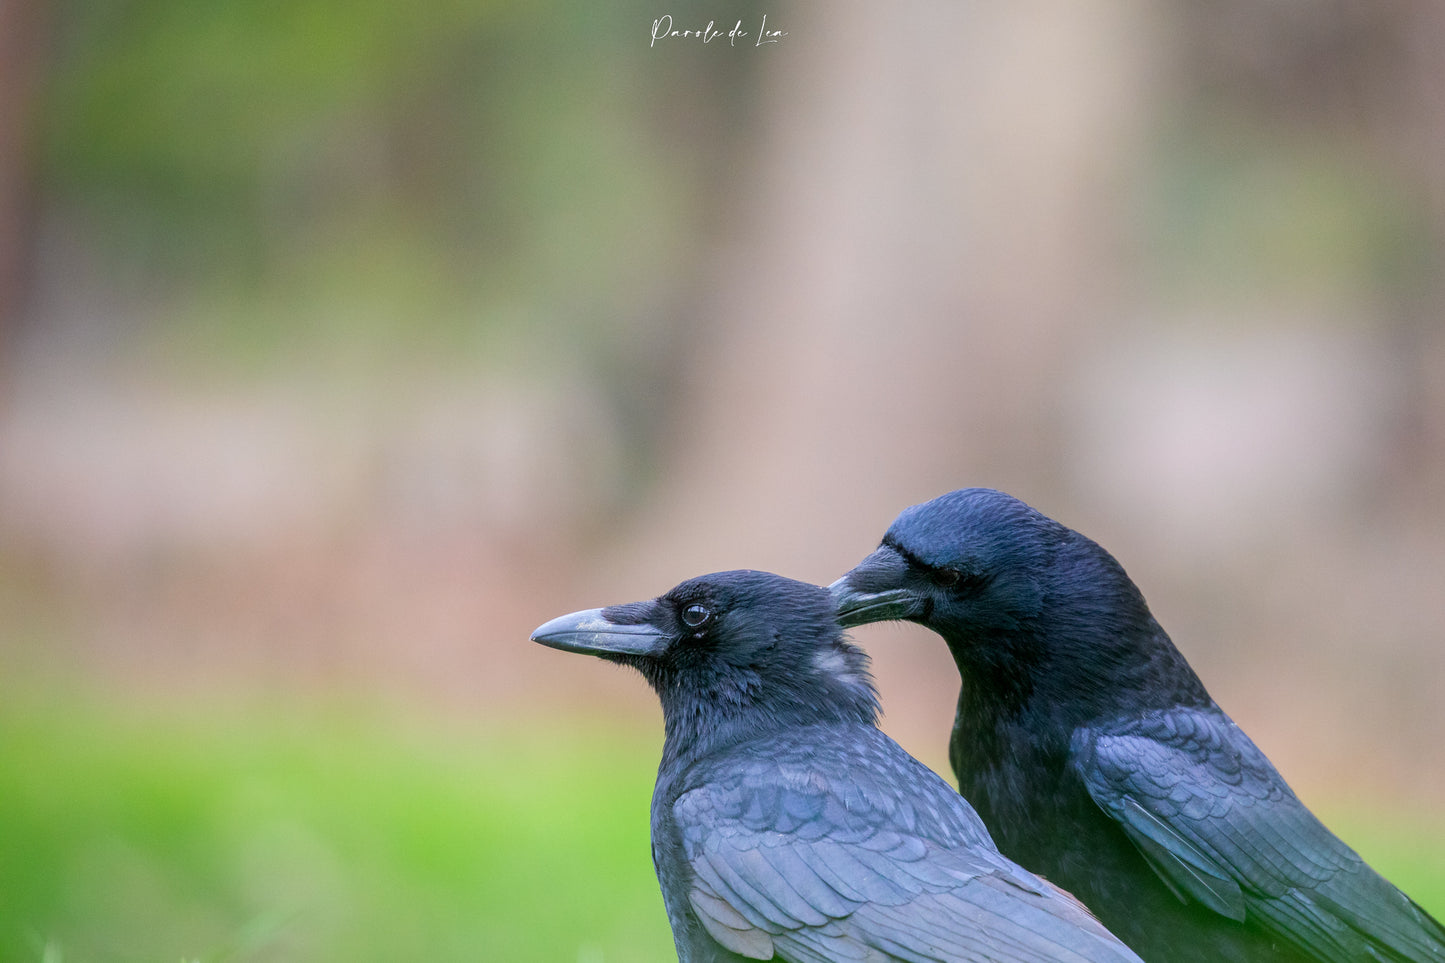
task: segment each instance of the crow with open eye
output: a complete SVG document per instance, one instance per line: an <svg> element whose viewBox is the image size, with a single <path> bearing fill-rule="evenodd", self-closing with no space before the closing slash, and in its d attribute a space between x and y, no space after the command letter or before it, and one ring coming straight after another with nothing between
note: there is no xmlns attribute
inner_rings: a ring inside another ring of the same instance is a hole
<svg viewBox="0 0 1445 963"><path fill-rule="evenodd" d="M760 572L736 570L689 580L654 600L567 615L541 626L531 637L541 643L630 665L640 670L661 698L667 735L652 804L652 853L681 962L781 960L803 963L842 961L1011 961L1015 963L1119 963L1138 959L1070 896L999 855L979 818L960 795L876 728L878 704L864 654L842 637L827 590Z"/></svg>

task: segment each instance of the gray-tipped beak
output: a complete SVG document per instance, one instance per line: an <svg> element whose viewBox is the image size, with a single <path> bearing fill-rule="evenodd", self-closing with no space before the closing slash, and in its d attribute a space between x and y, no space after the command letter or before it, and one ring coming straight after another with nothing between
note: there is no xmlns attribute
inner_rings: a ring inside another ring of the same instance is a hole
<svg viewBox="0 0 1445 963"><path fill-rule="evenodd" d="M908 563L898 552L885 545L876 550L845 575L829 587L835 606L839 623L846 628L880 621L924 618L927 614L931 604L928 598L904 586L908 577Z"/></svg>
<svg viewBox="0 0 1445 963"><path fill-rule="evenodd" d="M531 640L556 649L602 656L613 655L646 656L658 650L668 641L667 635L650 624L616 624L607 619L600 608L581 611L556 618L542 625L531 634Z"/></svg>

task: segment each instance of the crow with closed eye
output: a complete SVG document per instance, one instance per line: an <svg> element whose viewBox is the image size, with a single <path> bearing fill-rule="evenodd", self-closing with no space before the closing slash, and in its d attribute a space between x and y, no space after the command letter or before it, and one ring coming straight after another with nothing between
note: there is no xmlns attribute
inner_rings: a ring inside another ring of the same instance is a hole
<svg viewBox="0 0 1445 963"><path fill-rule="evenodd" d="M949 751L961 793L975 806L1004 854L1077 895L1108 927L1148 961L1445 961L1445 929L1332 834L1298 799L1268 759L1219 707L1152 615L1141 593L1112 556L1090 540L999 491L968 488L902 511L874 552L832 586L844 626L900 618L926 625L944 638L963 679Z"/></svg>
<svg viewBox="0 0 1445 963"><path fill-rule="evenodd" d="M765 573L739 570L695 578L650 601L579 612L543 624L531 637L542 644L634 666L656 690L664 709L665 741L652 804L652 855L682 963L757 960L828 963L839 961L997 961L1003 963L1117 963L1139 959L1068 895L1002 857L968 802L876 728L878 704L865 655L842 637L827 590Z"/></svg>

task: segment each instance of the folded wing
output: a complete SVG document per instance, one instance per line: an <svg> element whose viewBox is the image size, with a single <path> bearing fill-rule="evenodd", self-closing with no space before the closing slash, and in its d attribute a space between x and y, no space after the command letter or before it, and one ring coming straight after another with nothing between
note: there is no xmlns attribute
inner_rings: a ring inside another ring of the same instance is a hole
<svg viewBox="0 0 1445 963"><path fill-rule="evenodd" d="M796 961L1002 961L1027 963L1137 960L1070 896L1018 868L998 853L974 813L953 789L875 730L872 735L843 752L784 741L764 755L728 759L678 798L673 809L694 878L688 899L701 922L719 943L746 958Z"/></svg>
<svg viewBox="0 0 1445 963"><path fill-rule="evenodd" d="M1335 837L1296 797L1266 757L1222 711L1212 707L1160 711L1106 727L1079 730L1072 743L1072 761L1095 802L1118 822L1159 876L1182 900L1196 902L1233 920L1254 921L1323 960L1344 962L1370 959L1409 961L1445 960L1445 929Z"/></svg>

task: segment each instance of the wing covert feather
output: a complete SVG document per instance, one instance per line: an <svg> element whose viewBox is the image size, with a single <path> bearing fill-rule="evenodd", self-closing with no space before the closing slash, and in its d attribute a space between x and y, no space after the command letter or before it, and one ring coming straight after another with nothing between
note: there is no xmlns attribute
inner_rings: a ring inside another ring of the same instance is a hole
<svg viewBox="0 0 1445 963"><path fill-rule="evenodd" d="M878 961L979 961L1096 963L1137 960L1073 899L1018 868L997 852L978 818L954 790L876 730L870 735L853 733L836 748L808 733L771 738L765 752L736 753L701 765L671 807L692 876L689 904L712 937L733 952L754 959Z"/></svg>
<svg viewBox="0 0 1445 963"><path fill-rule="evenodd" d="M1322 958L1344 962L1362 959L1445 960L1445 930L1367 865L1304 806L1262 752L1221 710L1211 708L1162 710L1105 727L1078 730L1072 744L1072 762L1094 802L1115 819L1165 883L1180 897L1237 920L1251 919Z"/></svg>

